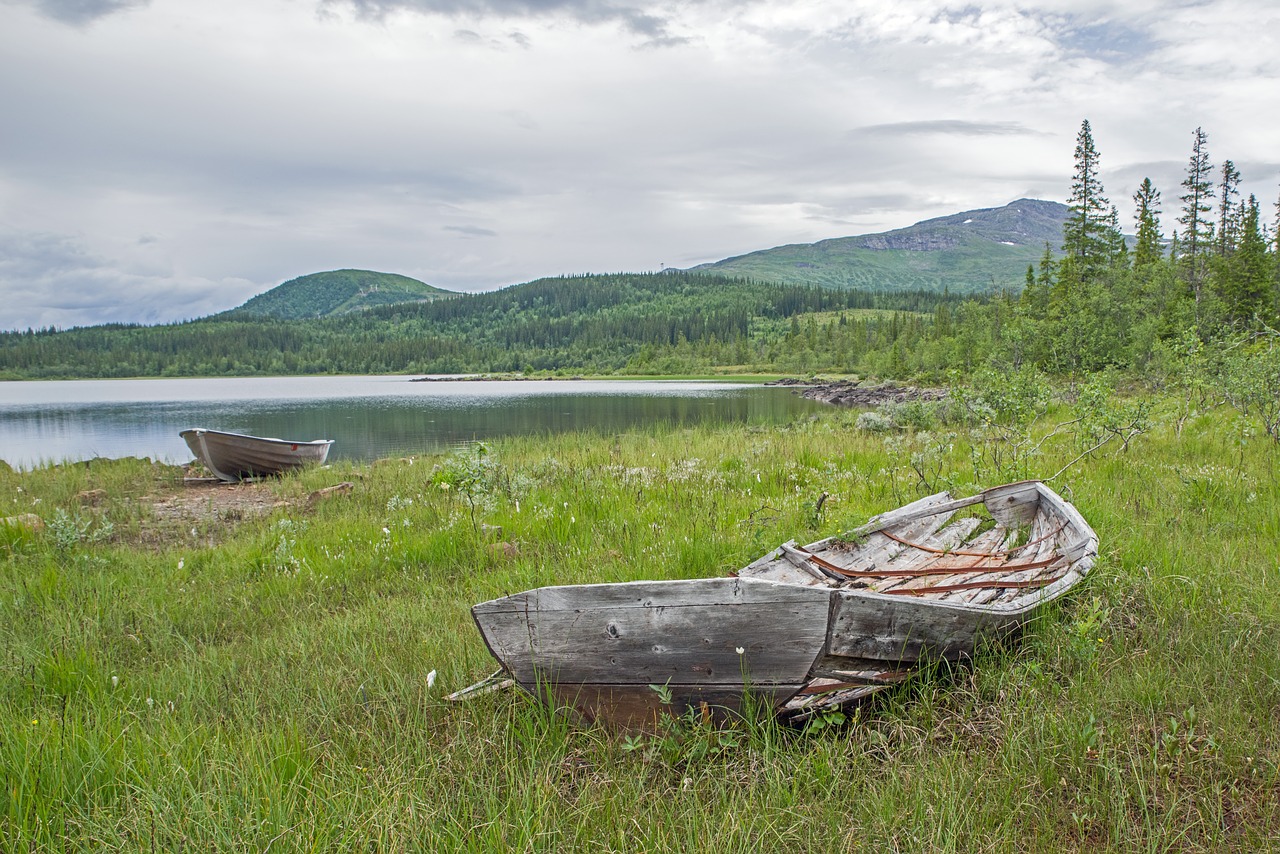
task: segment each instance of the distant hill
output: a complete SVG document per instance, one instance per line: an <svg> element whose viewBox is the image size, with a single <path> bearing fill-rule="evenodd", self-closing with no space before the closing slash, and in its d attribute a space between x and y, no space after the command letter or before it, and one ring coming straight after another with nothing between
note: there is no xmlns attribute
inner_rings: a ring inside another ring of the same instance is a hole
<svg viewBox="0 0 1280 854"><path fill-rule="evenodd" d="M268 291L252 298L230 313L272 317L283 319L309 319L350 313L384 305L428 301L440 298L458 296L455 292L446 291L402 275L361 270L344 269L307 275L287 281Z"/></svg>
<svg viewBox="0 0 1280 854"><path fill-rule="evenodd" d="M781 246L690 268L699 271L790 284L809 284L836 289L857 289L892 292L914 290L941 291L945 288L956 294L987 292L998 288L1022 289L1028 265L1038 263L1047 242L1056 253L1060 246L1068 208L1060 203L1022 198L1003 207L975 210L923 221L909 227L881 233L824 240L816 243Z"/></svg>

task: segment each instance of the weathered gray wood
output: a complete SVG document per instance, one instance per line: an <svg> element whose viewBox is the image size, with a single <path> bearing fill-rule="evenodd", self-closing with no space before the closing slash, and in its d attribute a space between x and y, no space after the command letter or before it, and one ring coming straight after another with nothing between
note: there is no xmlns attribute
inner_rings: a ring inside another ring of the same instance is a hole
<svg viewBox="0 0 1280 854"><path fill-rule="evenodd" d="M801 684L826 641L830 599L826 590L752 579L728 578L541 588L474 606L473 614L493 654L524 687L532 687L539 679L551 683L737 685L744 683Z"/></svg>
<svg viewBox="0 0 1280 854"><path fill-rule="evenodd" d="M970 533L981 524L981 518L969 517L954 522L939 531L931 540L931 547L945 549L954 549L963 544ZM904 546L898 558L885 564L883 568L918 571L934 565L941 561L945 556ZM876 592L884 592L911 584L912 578L898 576L883 579L872 584L870 588Z"/></svg>
<svg viewBox="0 0 1280 854"><path fill-rule="evenodd" d="M827 652L832 655L879 660L890 664L913 663L924 657L953 660L971 654L978 636L984 632L1002 631L1011 620L996 612L946 604L934 600L869 593L862 591L834 591L835 603Z"/></svg>
<svg viewBox="0 0 1280 854"><path fill-rule="evenodd" d="M929 560L923 561L917 569L928 568L933 571L940 567L953 567L958 571L945 575L924 575L914 578L905 579L902 584L891 587L875 587L879 592L888 589L902 590L907 589L927 589L933 587L942 587L959 582L977 582L994 576L998 577L999 572L982 574L963 571L971 567L991 563L991 559L983 557L944 555L931 555ZM1004 538L1003 529L996 528L986 532L974 539L964 541L964 551L993 552Z"/></svg>
<svg viewBox="0 0 1280 854"><path fill-rule="evenodd" d="M941 493L875 518L852 540L829 538L799 550L790 542L744 567L737 578L547 587L479 604L472 610L490 649L521 686L592 719L605 718L627 725L650 725L659 715L693 710L713 716L739 708L744 692L753 691L794 719L856 701L911 672L922 658L954 659L972 654L979 638L1017 630L1032 610L1070 588L1090 569L1097 554L1097 537L1077 510L1039 482L1024 482L994 488L962 500ZM823 563L849 571L908 572L906 576L865 576L832 582ZM952 517L955 511L981 504L997 527L975 536L985 516ZM665 706L654 685L665 685L673 702ZM1031 582L1045 586L1013 588L995 586ZM951 589L957 584L985 584L981 589ZM1015 528L1030 532L1021 547Z"/></svg>
<svg viewBox="0 0 1280 854"><path fill-rule="evenodd" d="M1026 481L989 489L983 493L984 503L989 514L999 523L1005 527L1012 527L1028 524L1036 514L1041 500L1040 483L1036 481Z"/></svg>

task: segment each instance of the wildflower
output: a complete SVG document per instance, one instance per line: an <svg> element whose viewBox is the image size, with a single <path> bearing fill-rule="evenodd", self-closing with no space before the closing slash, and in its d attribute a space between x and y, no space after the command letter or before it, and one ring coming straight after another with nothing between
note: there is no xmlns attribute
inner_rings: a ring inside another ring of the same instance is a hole
<svg viewBox="0 0 1280 854"><path fill-rule="evenodd" d="M176 567L180 570L184 568L184 559L180 558Z"/></svg>
<svg viewBox="0 0 1280 854"><path fill-rule="evenodd" d="M154 705L154 699L149 696L146 700L147 707L151 709Z"/></svg>
<svg viewBox="0 0 1280 854"><path fill-rule="evenodd" d="M117 688L119 683L119 679L118 675L113 675L111 678L112 689Z"/></svg>
<svg viewBox="0 0 1280 854"><path fill-rule="evenodd" d="M433 669L427 675L427 688L430 689L434 686L437 674L437 671Z"/></svg>
<svg viewBox="0 0 1280 854"><path fill-rule="evenodd" d="M384 526L382 529L383 534L389 536L390 532L389 528Z"/></svg>
<svg viewBox="0 0 1280 854"><path fill-rule="evenodd" d="M744 647L739 646L735 648L735 652L740 656L744 654L745 650Z"/></svg>

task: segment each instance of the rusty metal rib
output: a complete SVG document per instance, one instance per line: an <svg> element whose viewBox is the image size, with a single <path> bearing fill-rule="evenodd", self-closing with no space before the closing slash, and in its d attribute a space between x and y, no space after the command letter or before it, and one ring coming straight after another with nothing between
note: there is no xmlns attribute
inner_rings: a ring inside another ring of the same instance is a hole
<svg viewBox="0 0 1280 854"><path fill-rule="evenodd" d="M965 574L970 573L978 574L997 571L1003 571L1011 573L1023 570L1042 568L1050 565L1060 558L1056 555L1047 559L1019 564L978 564L957 567L937 566L925 568L894 570L854 570L845 568L812 554L802 549L796 549L805 555L808 560L823 568L849 578L913 577L919 576ZM994 555L959 552L951 552L946 554L961 556L994 557Z"/></svg>
<svg viewBox="0 0 1280 854"><path fill-rule="evenodd" d="M1027 580L988 581L968 582L930 587L910 588L897 588L881 592L890 595L907 595L922 596L937 593L948 593L962 590L981 589L1004 589L1035 588L1047 586L1061 579L1065 573L1054 576Z"/></svg>
<svg viewBox="0 0 1280 854"><path fill-rule="evenodd" d="M995 557L1003 555L1009 555L1037 544L1057 535L1065 528L1067 523L1063 522L1058 527L1044 535L1010 550L999 550L988 552L975 552L934 547L912 542L891 533L887 530L882 529L876 532L898 543L918 550L935 554L978 557Z"/></svg>

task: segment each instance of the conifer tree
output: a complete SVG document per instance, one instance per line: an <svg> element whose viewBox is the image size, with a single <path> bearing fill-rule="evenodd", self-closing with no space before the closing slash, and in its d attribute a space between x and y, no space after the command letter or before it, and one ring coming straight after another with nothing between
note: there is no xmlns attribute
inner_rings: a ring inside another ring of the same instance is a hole
<svg viewBox="0 0 1280 854"><path fill-rule="evenodd" d="M1239 197L1239 185L1241 174L1229 158L1223 162L1221 177L1219 184L1219 206L1216 251L1219 258L1228 255L1235 249L1237 231L1244 212L1242 204L1238 212L1234 201Z"/></svg>
<svg viewBox="0 0 1280 854"><path fill-rule="evenodd" d="M1180 236L1180 265L1184 279L1190 288L1197 304L1200 303L1207 270L1207 252L1212 241L1212 223L1206 218L1211 210L1210 202L1213 190L1207 146L1207 135L1199 126L1194 133L1192 152L1185 177L1181 185L1185 189L1180 199L1183 203L1183 211L1178 221L1184 226Z"/></svg>
<svg viewBox="0 0 1280 854"><path fill-rule="evenodd" d="M1238 248L1224 267L1224 275L1220 289L1229 321L1238 325L1247 325L1266 314L1271 290L1271 278L1266 255L1266 242L1261 231L1259 206L1255 197L1251 195L1244 207Z"/></svg>
<svg viewBox="0 0 1280 854"><path fill-rule="evenodd" d="M1064 225L1063 249L1068 266L1082 282L1095 281L1114 257L1117 243L1123 243L1112 221L1112 208L1106 196L1099 175L1100 155L1095 146L1088 120L1084 120L1078 133L1068 219Z"/></svg>
<svg viewBox="0 0 1280 854"><path fill-rule="evenodd" d="M1161 199L1160 194L1148 177L1143 180L1133 198L1135 205L1136 243L1134 251L1133 265L1135 272L1146 272L1162 258L1162 239L1159 222Z"/></svg>

